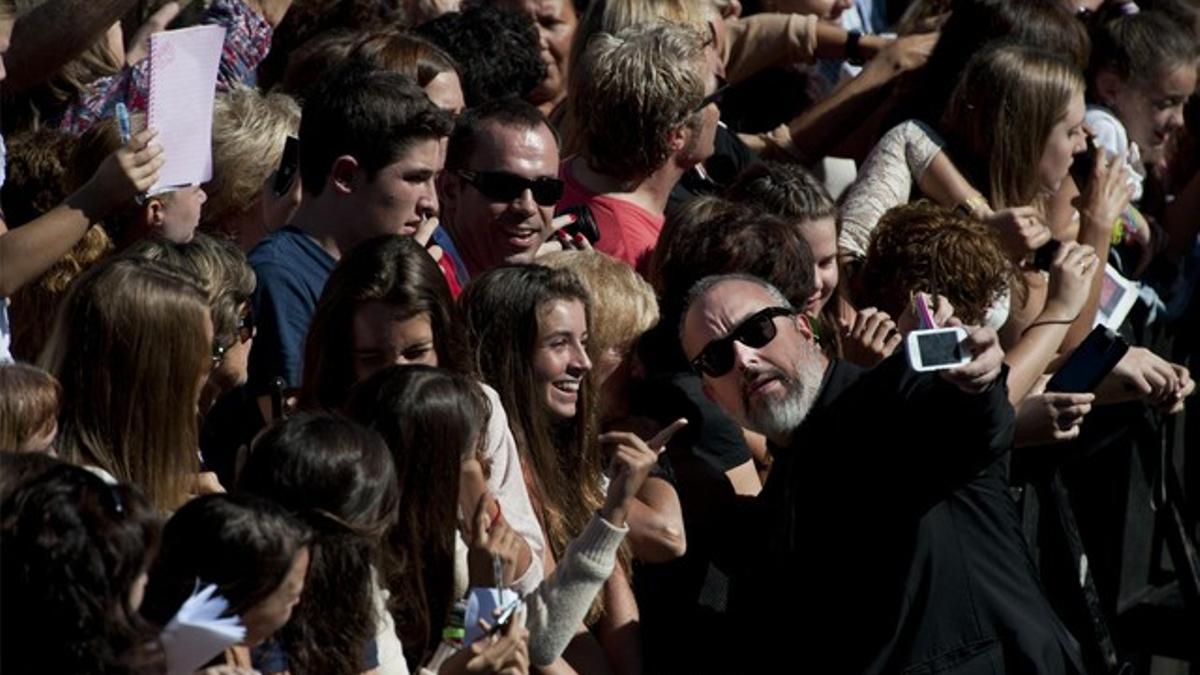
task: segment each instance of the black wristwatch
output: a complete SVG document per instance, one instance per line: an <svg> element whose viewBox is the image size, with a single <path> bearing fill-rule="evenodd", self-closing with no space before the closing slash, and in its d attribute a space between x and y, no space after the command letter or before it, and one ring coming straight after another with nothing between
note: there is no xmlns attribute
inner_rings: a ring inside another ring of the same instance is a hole
<svg viewBox="0 0 1200 675"><path fill-rule="evenodd" d="M844 50L846 60L853 65L860 66L865 63L860 47L860 41L862 34L860 31L850 30L847 34Z"/></svg>

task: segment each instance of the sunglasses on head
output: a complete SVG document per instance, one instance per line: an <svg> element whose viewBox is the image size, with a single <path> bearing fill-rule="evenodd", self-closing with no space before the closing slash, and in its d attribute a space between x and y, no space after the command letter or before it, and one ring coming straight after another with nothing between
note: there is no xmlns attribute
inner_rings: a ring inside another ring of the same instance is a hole
<svg viewBox="0 0 1200 675"><path fill-rule="evenodd" d="M544 207L554 206L562 197L564 190L564 182L556 178L540 177L531 180L508 172L494 171L477 171L461 169L453 172L490 199L503 202L511 202L521 197L525 190L530 190L536 203Z"/></svg>
<svg viewBox="0 0 1200 675"><path fill-rule="evenodd" d="M714 378L723 376L731 370L734 364L734 342L739 342L751 348L762 348L773 340L778 332L773 320L780 316L794 316L796 311L783 307L768 307L752 315L743 321L727 336L709 342L691 363L692 367L699 372Z"/></svg>

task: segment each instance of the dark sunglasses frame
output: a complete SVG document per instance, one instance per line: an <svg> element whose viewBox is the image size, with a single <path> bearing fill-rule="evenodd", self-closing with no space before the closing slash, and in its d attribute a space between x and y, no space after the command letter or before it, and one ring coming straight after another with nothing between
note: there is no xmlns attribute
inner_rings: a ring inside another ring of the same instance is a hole
<svg viewBox="0 0 1200 675"><path fill-rule="evenodd" d="M238 339L241 343L247 342L254 337L256 324L252 306L247 302L244 310L240 312L237 325ZM220 364L228 350L234 346L233 344L225 345L214 340L211 356L211 364L214 369Z"/></svg>
<svg viewBox="0 0 1200 675"><path fill-rule="evenodd" d="M710 94L704 97L700 103L696 108L694 112L699 112L711 104L715 104L719 106L730 85L724 78L717 76L717 88Z"/></svg>
<svg viewBox="0 0 1200 675"><path fill-rule="evenodd" d="M543 176L532 180L512 173L500 171L478 171L462 169L452 171L490 199L502 202L510 202L520 197L526 189L530 190L536 203L544 207L554 207L561 198L566 187L562 180Z"/></svg>
<svg viewBox="0 0 1200 675"><path fill-rule="evenodd" d="M691 366L699 373L715 378L723 376L731 370L734 364L733 342L740 342L751 348L760 348L766 346L776 337L778 331L773 319L782 316L795 316L795 310L777 306L765 308L749 316L726 336L709 342L691 362Z"/></svg>

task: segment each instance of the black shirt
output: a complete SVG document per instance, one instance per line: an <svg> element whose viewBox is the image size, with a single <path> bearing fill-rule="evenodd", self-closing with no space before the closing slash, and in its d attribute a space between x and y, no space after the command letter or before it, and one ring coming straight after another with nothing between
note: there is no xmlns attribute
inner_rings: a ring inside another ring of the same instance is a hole
<svg viewBox="0 0 1200 675"><path fill-rule="evenodd" d="M756 641L778 647L764 656L776 660L784 648L822 664L821 672L874 673L1082 673L1077 645L1048 606L1022 538L1016 510L1006 488L1006 464L1015 421L1002 376L986 392L969 396L936 376L912 372L901 352L869 371L835 360L828 369L817 402L787 448L776 448L773 469L751 516L761 540L735 577L732 599L742 626L753 626Z"/></svg>

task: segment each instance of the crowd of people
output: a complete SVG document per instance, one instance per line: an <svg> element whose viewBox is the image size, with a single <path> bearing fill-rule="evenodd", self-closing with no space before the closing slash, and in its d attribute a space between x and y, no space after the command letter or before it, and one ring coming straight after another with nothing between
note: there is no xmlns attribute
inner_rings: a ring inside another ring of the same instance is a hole
<svg viewBox="0 0 1200 675"><path fill-rule="evenodd" d="M1149 673L1163 654L1200 663L1194 487L1200 465L1200 411L1190 370L1200 365L1200 2L1190 0L0 0L0 208L0 670L6 673L169 675L479 673ZM196 24L224 28L213 113L211 182L156 188L168 157L148 119L153 34ZM185 667L208 643L179 628L204 601L241 632ZM924 367L916 337L954 328L956 359L937 371ZM1087 386L1061 389L1050 378L1100 364L1099 337L1123 349ZM1134 580L1182 611L1130 616ZM475 614L482 597L509 598L496 612ZM1140 559L1158 561L1147 579L1133 580Z"/></svg>

